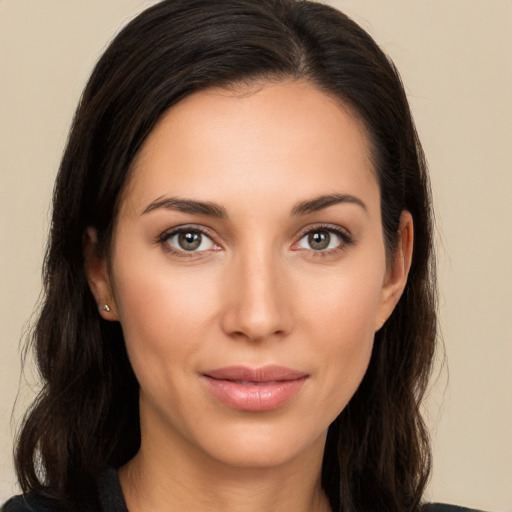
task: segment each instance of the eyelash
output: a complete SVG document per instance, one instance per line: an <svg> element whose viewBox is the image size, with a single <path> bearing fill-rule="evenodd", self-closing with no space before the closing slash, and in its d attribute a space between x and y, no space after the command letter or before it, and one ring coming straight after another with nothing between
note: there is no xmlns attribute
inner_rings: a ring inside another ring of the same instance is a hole
<svg viewBox="0 0 512 512"><path fill-rule="evenodd" d="M198 226L192 225L186 225L175 228L173 228L163 233L158 237L157 242L162 246L164 250L176 256L184 258L193 258L204 257L207 251L195 251L177 250L169 244L169 240L173 237L182 233L187 233L191 232L198 233L208 238L216 245L210 233L206 230Z"/></svg>
<svg viewBox="0 0 512 512"><path fill-rule="evenodd" d="M349 231L340 227L327 224L323 225L318 225L311 228L308 228L301 233L297 242L295 242L294 246L298 244L303 238L313 233L322 232L327 232L333 235L333 233L341 239L339 246L325 250L303 249L297 249L307 251L309 256L314 257L326 257L341 253L351 246L354 245L355 241L353 237Z"/></svg>
<svg viewBox="0 0 512 512"><path fill-rule="evenodd" d="M292 245L296 246L304 237L316 232L324 232L333 233L341 239L339 246L325 250L303 249L294 249L297 251L306 251L313 257L325 257L340 253L355 243L353 236L346 230L337 226L329 225L317 225L303 231L300 235L297 242ZM210 239L214 245L219 245L214 242L212 235L206 230L199 226L193 225L185 225L166 231L159 235L156 241L162 246L164 250L176 256L183 258L196 258L205 256L208 250L198 251L177 250L169 244L169 240L173 237L182 233L193 232L198 233Z"/></svg>

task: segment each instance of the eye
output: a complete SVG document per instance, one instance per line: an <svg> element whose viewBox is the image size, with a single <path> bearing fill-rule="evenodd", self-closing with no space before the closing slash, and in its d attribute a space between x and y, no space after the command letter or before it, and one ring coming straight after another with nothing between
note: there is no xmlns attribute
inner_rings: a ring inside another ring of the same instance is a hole
<svg viewBox="0 0 512 512"><path fill-rule="evenodd" d="M324 227L320 227L309 231L301 237L297 244L298 249L311 250L317 252L328 252L331 250L341 249L345 245L350 244L352 241L348 234L338 229Z"/></svg>
<svg viewBox="0 0 512 512"><path fill-rule="evenodd" d="M168 245L173 251L180 252L198 252L207 251L216 248L216 246L210 237L198 229L186 228L172 231L164 236L162 241Z"/></svg>

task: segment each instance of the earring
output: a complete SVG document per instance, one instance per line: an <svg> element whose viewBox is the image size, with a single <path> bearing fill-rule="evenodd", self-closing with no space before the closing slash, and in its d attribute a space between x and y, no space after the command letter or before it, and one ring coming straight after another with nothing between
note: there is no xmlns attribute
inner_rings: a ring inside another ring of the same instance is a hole
<svg viewBox="0 0 512 512"><path fill-rule="evenodd" d="M101 309L106 312L107 312L107 313L111 311L111 309L109 305L107 304L105 304Z"/></svg>

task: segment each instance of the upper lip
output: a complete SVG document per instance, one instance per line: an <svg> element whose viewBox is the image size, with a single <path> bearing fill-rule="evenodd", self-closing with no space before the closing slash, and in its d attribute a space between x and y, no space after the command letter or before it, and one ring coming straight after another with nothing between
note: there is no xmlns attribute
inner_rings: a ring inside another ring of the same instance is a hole
<svg viewBox="0 0 512 512"><path fill-rule="evenodd" d="M281 366L273 365L269 365L255 368L244 366L230 366L206 371L202 375L219 380L240 381L253 382L269 382L294 380L307 377L307 373Z"/></svg>

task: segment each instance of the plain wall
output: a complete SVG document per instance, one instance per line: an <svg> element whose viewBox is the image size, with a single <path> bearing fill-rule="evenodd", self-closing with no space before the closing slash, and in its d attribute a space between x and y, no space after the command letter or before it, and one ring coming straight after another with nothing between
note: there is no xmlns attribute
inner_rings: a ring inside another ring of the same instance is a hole
<svg viewBox="0 0 512 512"><path fill-rule="evenodd" d="M434 383L426 410L433 437L435 469L427 497L497 512L512 512L512 298L512 162L512 0L332 0L338 6L369 31L395 62L401 72L430 167L438 225L440 304L440 320L449 368ZM131 0L0 0L0 340L1 346L0 377L0 503L17 490L11 463L13 430L38 385L30 366L20 388L20 339L40 293L40 270L48 226L50 194L74 109L89 72L107 43L123 24L152 2ZM11 411L17 394L18 400L13 417Z"/></svg>

